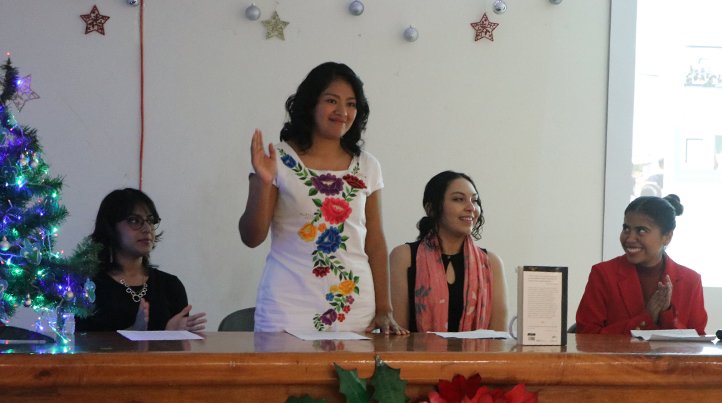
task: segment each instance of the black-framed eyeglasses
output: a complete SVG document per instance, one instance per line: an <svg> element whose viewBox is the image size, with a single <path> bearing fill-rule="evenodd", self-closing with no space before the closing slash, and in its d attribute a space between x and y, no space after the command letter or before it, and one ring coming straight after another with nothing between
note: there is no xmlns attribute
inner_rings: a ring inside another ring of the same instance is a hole
<svg viewBox="0 0 722 403"><path fill-rule="evenodd" d="M146 221L152 229L158 229L161 219L150 215L147 219L143 219L141 216L135 215L131 215L125 219L125 220L133 230L140 230L143 226Z"/></svg>

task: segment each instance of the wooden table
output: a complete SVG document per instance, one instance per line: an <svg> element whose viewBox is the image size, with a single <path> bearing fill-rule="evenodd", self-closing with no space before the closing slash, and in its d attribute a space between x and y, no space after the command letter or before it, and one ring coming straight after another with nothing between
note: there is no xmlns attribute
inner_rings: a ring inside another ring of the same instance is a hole
<svg viewBox="0 0 722 403"><path fill-rule="evenodd" d="M288 396L308 393L316 399L326 398L329 403L342 401L333 362L347 369L357 368L360 376L371 377L377 353L390 367L401 368L401 379L408 380L407 395L413 399L424 397L440 378L450 380L456 373L467 376L480 373L484 384L508 388L523 381L529 390L539 391L539 402L602 402L715 401L722 398L722 344L631 341L628 336L569 335L567 347L543 347L517 346L512 340L475 340L443 339L434 335L414 334L405 337L372 335L372 341L303 341L284 333L206 332L204 340L176 342L132 342L116 333L77 334L73 343L65 345L0 345L0 394L1 402L27 402L44 401L80 403L105 402L284 402Z"/></svg>

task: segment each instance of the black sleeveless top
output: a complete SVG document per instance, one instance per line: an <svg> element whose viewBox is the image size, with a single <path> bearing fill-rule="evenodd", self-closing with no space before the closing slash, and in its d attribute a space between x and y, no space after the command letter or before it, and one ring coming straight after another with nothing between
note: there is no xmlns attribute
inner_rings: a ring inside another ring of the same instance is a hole
<svg viewBox="0 0 722 403"><path fill-rule="evenodd" d="M447 283L449 292L448 327L448 332L458 332L460 322L463 312L463 302L465 275L463 247L456 255L446 255L442 254L442 259L445 271L450 261L455 274L456 281L452 285ZM416 321L415 290L416 272L416 257L421 240L409 244L411 251L411 265L407 271L407 282L409 305L409 331L414 332L418 332ZM486 253L486 249L480 248Z"/></svg>

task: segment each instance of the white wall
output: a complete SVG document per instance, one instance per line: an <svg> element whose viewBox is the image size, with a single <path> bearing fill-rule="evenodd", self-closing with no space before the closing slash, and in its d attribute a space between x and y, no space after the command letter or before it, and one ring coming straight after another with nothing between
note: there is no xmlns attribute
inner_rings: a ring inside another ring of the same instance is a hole
<svg viewBox="0 0 722 403"><path fill-rule="evenodd" d="M509 288L510 312L516 309L513 267L520 265L564 265L570 268L569 318L572 323L591 265L601 260L610 0L566 1L556 7L545 0L511 2L505 15L492 14L490 0L485 8L491 20L500 24L494 32L494 41L475 41L470 23L481 19L485 2L462 0L447 3L427 0L365 0L366 11L358 18L347 13L348 1L324 0L288 1L256 0L266 20L274 10L287 22L286 40L266 39L263 26L242 16L249 2L228 1L153 0L145 5L145 154L143 187L156 202L163 220L164 241L153 254L153 261L183 280L195 309L209 313L209 328L215 328L226 313L253 304L269 243L250 250L241 243L236 227L247 197L250 136L256 126L264 131L267 141L277 141L284 117L283 103L311 68L328 59L348 63L364 81L371 108L365 147L382 163L386 185L383 192L385 233L390 247L415 238L415 223L422 216L421 197L426 180L441 170L452 169L468 173L478 184L487 221L480 244L497 253L505 262ZM21 122L38 128L54 173L66 176L65 203L72 215L62 230L60 245L69 248L91 231L94 214L103 195L113 188L137 185L139 133L138 9L119 1L97 3L102 13L110 16L105 35L85 34L80 14L88 13L94 2L83 0L65 3L24 0L0 5L0 35L22 73L33 73L33 88L42 96L16 115ZM421 32L418 42L406 43L400 35L411 23Z"/></svg>

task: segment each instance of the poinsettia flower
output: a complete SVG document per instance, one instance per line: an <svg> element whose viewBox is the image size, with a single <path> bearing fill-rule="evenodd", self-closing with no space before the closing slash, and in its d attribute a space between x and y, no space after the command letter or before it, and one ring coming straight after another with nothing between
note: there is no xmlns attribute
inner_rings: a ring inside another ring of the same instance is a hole
<svg viewBox="0 0 722 403"><path fill-rule="evenodd" d="M474 397L476 393L481 386L481 378L479 374L476 374L468 379L461 375L456 375L451 382L440 380L438 387L440 396L448 403L461 403L464 397L470 398Z"/></svg>
<svg viewBox="0 0 722 403"><path fill-rule="evenodd" d="M525 391L525 383L520 383L504 395L507 403L529 403L533 402L535 403L538 401L538 397L536 393L528 392Z"/></svg>

